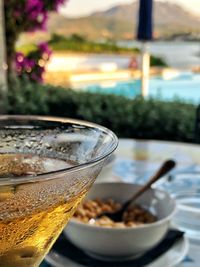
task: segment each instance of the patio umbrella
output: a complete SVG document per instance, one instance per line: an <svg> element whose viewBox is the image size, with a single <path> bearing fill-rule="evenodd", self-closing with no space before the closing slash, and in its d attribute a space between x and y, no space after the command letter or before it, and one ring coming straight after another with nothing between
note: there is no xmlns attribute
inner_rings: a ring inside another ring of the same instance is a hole
<svg viewBox="0 0 200 267"><path fill-rule="evenodd" d="M143 97L147 97L148 96L149 84L149 76L150 60L150 56L148 50L148 41L152 40L152 31L153 25L152 27L153 21L152 16L153 4L153 0L138 0L140 1L139 10L138 26L137 35L137 39L141 41L142 41L142 69L141 88L141 92Z"/></svg>

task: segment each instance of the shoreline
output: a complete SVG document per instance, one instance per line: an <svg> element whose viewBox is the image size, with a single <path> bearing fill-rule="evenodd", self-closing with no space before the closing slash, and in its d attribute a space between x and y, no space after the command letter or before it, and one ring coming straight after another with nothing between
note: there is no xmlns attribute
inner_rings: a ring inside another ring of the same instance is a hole
<svg viewBox="0 0 200 267"><path fill-rule="evenodd" d="M104 81L107 82L127 81L135 79L140 79L141 77L141 70L137 69L138 70L127 69L123 70L118 69L118 70L108 72L104 72L95 70L91 71L84 71L68 72L64 71L54 72L46 72L45 77L45 83L53 84L53 85L65 87L72 88L72 89L79 88L83 85L88 84L99 83ZM162 76L165 80L170 79L174 77L180 73L180 71L172 68L158 68L152 67L150 70L150 77L158 76Z"/></svg>

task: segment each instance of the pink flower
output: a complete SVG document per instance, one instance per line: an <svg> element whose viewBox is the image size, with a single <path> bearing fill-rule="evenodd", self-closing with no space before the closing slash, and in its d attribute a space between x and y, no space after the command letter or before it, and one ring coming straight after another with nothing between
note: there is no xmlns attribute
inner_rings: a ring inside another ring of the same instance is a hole
<svg viewBox="0 0 200 267"><path fill-rule="evenodd" d="M32 26L32 28L30 25L30 31L33 31L38 29L45 30L46 30L46 22L48 17L47 13L47 9L45 8L44 1L40 0L27 0L26 2L25 9L25 13L27 17L28 20L35 22Z"/></svg>
<svg viewBox="0 0 200 267"><path fill-rule="evenodd" d="M48 44L49 43L43 42L38 45L39 50L43 53L41 54L46 54L48 58L49 58L52 53L52 52L49 47Z"/></svg>
<svg viewBox="0 0 200 267"><path fill-rule="evenodd" d="M46 24L48 17L48 11L57 11L60 5L64 4L68 0L21 0L17 2L16 0L10 0L5 2L5 13L8 9L9 12L5 14L9 16L8 22L10 20L16 25L16 29L17 35L24 31L46 30ZM47 43L43 42L38 45L38 50L31 52L27 57L23 53L17 52L15 56L15 65L17 74L21 77L25 75L32 81L41 82L43 81L43 75L45 71L45 65L49 58L52 52L49 47ZM13 25L11 22L11 26Z"/></svg>
<svg viewBox="0 0 200 267"><path fill-rule="evenodd" d="M24 21L25 29L26 31L45 30L46 30L46 24L48 17L48 12L51 11L57 11L60 5L64 4L67 1L63 0L20 0L17 4L12 6L12 11L13 17L17 20L17 24L20 23L22 24L22 21ZM11 8L11 5L10 0L9 1L5 1L6 10L7 9ZM13 4L17 0L13 0Z"/></svg>
<svg viewBox="0 0 200 267"><path fill-rule="evenodd" d="M58 10L59 6L64 4L66 1L67 0L55 0L55 2L54 7L57 12Z"/></svg>
<svg viewBox="0 0 200 267"><path fill-rule="evenodd" d="M43 83L43 75L45 71L45 65L49 58L51 54L51 50L49 48L47 43L43 42L38 45L38 50L32 52L27 56L20 52L17 52L15 57L15 61L16 71L19 77L23 77L24 75L30 79L32 81L41 83L42 81ZM41 61L42 59L42 63L41 65Z"/></svg>
<svg viewBox="0 0 200 267"><path fill-rule="evenodd" d="M25 14L26 12L29 16L30 21L31 20L35 20L37 21L39 15L43 13L45 10L43 2L39 0L28 0L26 1L25 10Z"/></svg>

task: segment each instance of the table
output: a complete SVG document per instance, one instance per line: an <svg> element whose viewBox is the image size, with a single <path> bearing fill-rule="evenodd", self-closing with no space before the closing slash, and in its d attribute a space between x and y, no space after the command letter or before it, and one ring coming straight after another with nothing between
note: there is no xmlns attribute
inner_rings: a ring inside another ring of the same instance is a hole
<svg viewBox="0 0 200 267"><path fill-rule="evenodd" d="M145 140L140 140L120 139L119 145L117 150L115 153L116 157L111 166L108 165L102 172L98 179L100 181L98 182L107 180L108 181L121 180L127 182L144 183L154 172L160 165L163 161L169 158L175 159L177 163L177 168L171 173L174 174L181 173L185 173L200 172L200 146L195 144L191 144L172 142L163 141ZM190 249L188 255L183 263L178 266L183 267L195 267L200 266L198 262L200 259L199 252L200 248L200 244L194 244L190 243ZM108 168L110 168L110 173L108 172ZM108 173L105 175L106 171Z"/></svg>
<svg viewBox="0 0 200 267"><path fill-rule="evenodd" d="M175 159L177 163L177 167L173 172L173 174L180 173L200 172L200 146L195 144L180 143L163 141L144 140L120 139L118 148L115 153L115 160L110 164L104 168L98 179L100 181L105 181L121 180L129 182L143 183L160 165L163 161L170 158ZM110 172L108 176L108 168Z"/></svg>
<svg viewBox="0 0 200 267"><path fill-rule="evenodd" d="M118 148L114 154L114 160L107 164L107 165L97 179L97 182L110 181L119 181L132 182L141 184L145 182L154 172L160 165L163 161L170 158L175 159L177 163L177 166L170 175L175 175L179 173L188 173L195 172L200 174L200 146L195 144L178 143L174 142L146 140L120 139ZM195 267L199 266L200 256L199 257L200 244L195 244L190 242L190 249L188 254L184 261L178 267Z"/></svg>

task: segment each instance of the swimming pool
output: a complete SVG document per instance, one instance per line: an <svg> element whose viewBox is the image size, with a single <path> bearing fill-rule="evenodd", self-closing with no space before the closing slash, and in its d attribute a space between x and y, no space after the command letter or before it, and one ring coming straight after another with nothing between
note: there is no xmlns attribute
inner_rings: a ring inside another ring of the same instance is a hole
<svg viewBox="0 0 200 267"><path fill-rule="evenodd" d="M161 77L154 77L150 79L149 88L149 96L157 99L169 101L176 99L179 99L189 103L200 104L200 74L196 74L188 72L189 73L182 73L170 79L165 79ZM140 94L141 82L140 80L129 80L131 81L111 82L107 82L90 85L85 86L84 90L91 92L97 92L105 94L113 94L125 96L129 98L134 98Z"/></svg>

